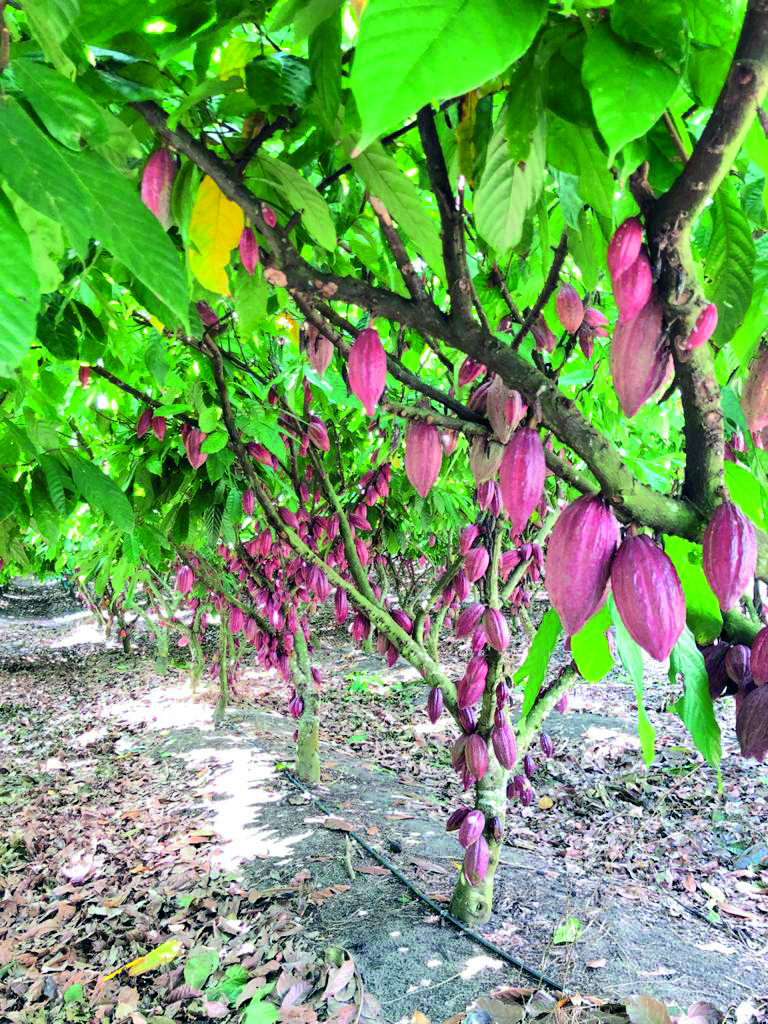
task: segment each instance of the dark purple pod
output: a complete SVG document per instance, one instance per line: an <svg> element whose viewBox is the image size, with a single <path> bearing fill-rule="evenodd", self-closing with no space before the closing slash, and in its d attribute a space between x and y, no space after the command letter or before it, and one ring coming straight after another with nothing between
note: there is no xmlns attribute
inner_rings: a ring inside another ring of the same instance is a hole
<svg viewBox="0 0 768 1024"><path fill-rule="evenodd" d="M430 691L427 703L427 710L430 721L434 724L438 721L443 709L443 699L442 690L438 687L433 687Z"/></svg>
<svg viewBox="0 0 768 1024"><path fill-rule="evenodd" d="M471 734L476 730L477 724L477 717L473 708L461 708L458 713L458 722L463 731L467 734Z"/></svg>
<svg viewBox="0 0 768 1024"><path fill-rule="evenodd" d="M472 886L479 884L486 878L490 859L490 853L487 842L482 835L467 850L464 857L463 868L466 878Z"/></svg>
<svg viewBox="0 0 768 1024"><path fill-rule="evenodd" d="M449 816L445 827L447 832L456 831L460 828L465 819L470 812L470 808L465 806L457 809Z"/></svg>
<svg viewBox="0 0 768 1024"><path fill-rule="evenodd" d="M492 743L495 755L500 764L505 768L510 770L514 767L517 756L517 747L515 734L507 724L502 724L501 727L494 727L491 735Z"/></svg>
<svg viewBox="0 0 768 1024"><path fill-rule="evenodd" d="M539 739L540 747L545 757L552 757L554 753L554 744L550 736L545 733L541 733Z"/></svg>
<svg viewBox="0 0 768 1024"><path fill-rule="evenodd" d="M523 759L522 765L526 778L533 778L537 770L536 763L532 756L530 754L526 754Z"/></svg>
<svg viewBox="0 0 768 1024"><path fill-rule="evenodd" d="M736 605L754 577L757 559L757 541L753 525L735 504L726 500L715 510L705 531L702 542L702 565L708 581L718 599L721 610L728 611Z"/></svg>
<svg viewBox="0 0 768 1024"><path fill-rule="evenodd" d="M523 806L529 806L533 803L534 795L532 788L527 785L521 794L520 799Z"/></svg>
<svg viewBox="0 0 768 1024"><path fill-rule="evenodd" d="M488 831L496 843L501 842L503 835L503 830L500 818L497 816L493 816L488 822Z"/></svg>
<svg viewBox="0 0 768 1024"><path fill-rule="evenodd" d="M755 682L759 684L763 684L768 683L768 627L764 627L757 635L752 643L750 665L752 676Z"/></svg>
<svg viewBox="0 0 768 1024"><path fill-rule="evenodd" d="M740 687L744 686L751 678L750 664L751 656L750 648L745 645L739 644L730 648L725 656L724 663L725 670L729 678Z"/></svg>
<svg viewBox="0 0 768 1024"><path fill-rule="evenodd" d="M744 696L738 703L736 722L736 732L742 756L755 758L762 763L768 754L768 685L758 685Z"/></svg>
<svg viewBox="0 0 768 1024"><path fill-rule="evenodd" d="M725 659L730 649L728 643L715 643L702 648L701 652L704 658L708 679L708 686L711 698L715 700L726 694L733 694L739 687L729 678L725 667Z"/></svg>

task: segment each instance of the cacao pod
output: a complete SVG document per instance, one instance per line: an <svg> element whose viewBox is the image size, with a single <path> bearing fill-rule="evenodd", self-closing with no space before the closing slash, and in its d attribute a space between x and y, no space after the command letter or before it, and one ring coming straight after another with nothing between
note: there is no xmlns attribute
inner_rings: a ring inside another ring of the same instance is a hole
<svg viewBox="0 0 768 1024"><path fill-rule="evenodd" d="M750 669L751 653L750 648L745 645L739 644L732 647L728 650L724 660L725 671L730 679L740 687L745 686L752 678Z"/></svg>
<svg viewBox="0 0 768 1024"><path fill-rule="evenodd" d="M730 649L728 643L716 643L703 647L701 650L708 676L708 686L711 698L715 700L721 697L726 693L733 693L738 689L737 685L730 680L725 667L725 659Z"/></svg>
<svg viewBox="0 0 768 1024"><path fill-rule="evenodd" d="M633 639L656 660L661 661L667 658L685 627L685 601L677 573L672 562L649 536L625 536L612 563L610 578L614 599L623 622Z"/></svg>
<svg viewBox="0 0 768 1024"><path fill-rule="evenodd" d="M758 684L764 684L768 683L768 627L764 627L758 633L754 639L751 647L750 668L754 682Z"/></svg>
<svg viewBox="0 0 768 1024"><path fill-rule="evenodd" d="M410 617L405 612L400 609L394 609L390 611L390 615L394 622L405 632L410 635L413 630L413 623Z"/></svg>
<svg viewBox="0 0 768 1024"><path fill-rule="evenodd" d="M152 153L145 166L141 182L141 199L159 221L166 231L171 225L170 206L172 187L176 171L176 166L173 156L166 149L159 149Z"/></svg>
<svg viewBox="0 0 768 1024"><path fill-rule="evenodd" d="M468 811L461 823L458 837L460 844L466 848L476 842L478 838L482 835L485 828L485 817L482 811L476 809Z"/></svg>
<svg viewBox="0 0 768 1024"><path fill-rule="evenodd" d="M541 733L539 739L540 747L545 757L550 757L554 755L554 744L550 736L545 733Z"/></svg>
<svg viewBox="0 0 768 1024"><path fill-rule="evenodd" d="M459 550L461 555L466 555L471 549L475 541L479 536L479 528L475 523L461 529L459 537Z"/></svg>
<svg viewBox="0 0 768 1024"><path fill-rule="evenodd" d="M320 378L322 379L332 360L334 352L334 347L330 340L315 329L313 335L308 335L306 347L306 354L310 364Z"/></svg>
<svg viewBox="0 0 768 1024"><path fill-rule="evenodd" d="M249 488L242 493L242 505L243 513L247 516L252 516L253 514L255 502L254 492Z"/></svg>
<svg viewBox="0 0 768 1024"><path fill-rule="evenodd" d="M482 779L488 770L488 755L487 742L485 738L476 732L469 735L465 749L465 756L467 768L476 780Z"/></svg>
<svg viewBox="0 0 768 1024"><path fill-rule="evenodd" d="M568 710L569 698L566 692L557 702L554 707L554 710L560 713L564 713Z"/></svg>
<svg viewBox="0 0 768 1024"><path fill-rule="evenodd" d="M536 348L541 351L553 352L557 343L557 338L549 327L543 314L539 314L531 328L531 332L534 338Z"/></svg>
<svg viewBox="0 0 768 1024"><path fill-rule="evenodd" d="M715 510L705 530L702 542L703 550L702 560L704 572L722 611L729 611L735 606L753 579L757 562L757 541L753 525L735 504L725 500Z"/></svg>
<svg viewBox="0 0 768 1024"><path fill-rule="evenodd" d="M261 203L261 211L264 222L268 227L273 228L277 226L277 217L273 209L265 203Z"/></svg>
<svg viewBox="0 0 768 1024"><path fill-rule="evenodd" d="M500 843L503 836L503 828L501 820L498 816L493 816L488 822L488 832L496 843Z"/></svg>
<svg viewBox="0 0 768 1024"><path fill-rule="evenodd" d="M452 582L452 586L459 601L464 601L468 596L471 588L471 584L464 570L460 570L454 578Z"/></svg>
<svg viewBox="0 0 768 1024"><path fill-rule="evenodd" d="M152 412L151 408L146 408L141 413L138 419L136 429L136 435L137 439L143 438L150 429L152 420Z"/></svg>
<svg viewBox="0 0 768 1024"><path fill-rule="evenodd" d="M420 420L410 422L406 436L405 468L408 479L422 498L426 497L438 477L442 461L442 448L437 427Z"/></svg>
<svg viewBox="0 0 768 1024"><path fill-rule="evenodd" d="M241 234L239 242L239 255L241 263L248 276L252 276L260 259L260 251L253 230L249 227L245 227Z"/></svg>
<svg viewBox="0 0 768 1024"><path fill-rule="evenodd" d="M533 789L529 786L526 786L523 790L520 795L520 800L523 806L529 806L533 803L534 797Z"/></svg>
<svg viewBox="0 0 768 1024"><path fill-rule="evenodd" d="M459 709L469 708L478 701L484 692L488 669L488 664L482 656L477 655L470 660L465 674L457 685L457 705Z"/></svg>
<svg viewBox="0 0 768 1024"><path fill-rule="evenodd" d="M327 429L322 419L316 416L312 415L309 419L307 432L310 442L316 447L322 451L327 452L330 450L330 441Z"/></svg>
<svg viewBox="0 0 768 1024"><path fill-rule="evenodd" d="M481 603L473 603L462 610L457 619L455 627L455 634L457 638L462 638L470 635L475 629L482 618L485 611L485 606Z"/></svg>
<svg viewBox="0 0 768 1024"><path fill-rule="evenodd" d="M470 734L476 731L477 725L477 717L473 708L469 707L460 709L457 716L459 726L465 734Z"/></svg>
<svg viewBox="0 0 768 1024"><path fill-rule="evenodd" d="M346 620L348 616L348 600L346 591L339 587L335 590L334 601L336 619L338 624L343 624Z"/></svg>
<svg viewBox="0 0 768 1024"><path fill-rule="evenodd" d="M184 439L184 445L188 460L193 469L198 469L207 461L208 454L201 451L201 446L208 436L197 428L191 428Z"/></svg>
<svg viewBox="0 0 768 1024"><path fill-rule="evenodd" d="M509 393L504 409L504 414L511 431L517 428L527 412L527 406L518 391L512 389Z"/></svg>
<svg viewBox="0 0 768 1024"><path fill-rule="evenodd" d="M640 220L634 216L624 221L615 232L608 247L607 254L607 264L611 278L616 278L630 268L640 254L643 240L643 229Z"/></svg>
<svg viewBox="0 0 768 1024"><path fill-rule="evenodd" d="M517 751L516 738L510 727L505 723L499 727L495 726L492 731L491 736L494 752L497 759L504 768L510 770L514 767L517 756Z"/></svg>
<svg viewBox="0 0 768 1024"><path fill-rule="evenodd" d="M79 384L84 388L88 387L90 379L91 369L90 365L80 365L78 372Z"/></svg>
<svg viewBox="0 0 768 1024"><path fill-rule="evenodd" d="M470 812L470 808L466 807L460 807L451 814L448 819L445 827L447 832L457 831L466 817Z"/></svg>
<svg viewBox="0 0 768 1024"><path fill-rule="evenodd" d="M768 753L768 686L759 686L747 693L739 703L736 718L736 733L740 748L742 757L754 757L757 761L762 763Z"/></svg>
<svg viewBox="0 0 768 1024"><path fill-rule="evenodd" d="M570 504L558 517L548 543L545 582L549 598L568 636L578 632L582 627L602 605L606 599L612 560L618 547L620 536L618 523L612 511L598 496L584 495Z"/></svg>
<svg viewBox="0 0 768 1024"><path fill-rule="evenodd" d="M705 345L709 340L717 326L718 318L717 306L710 302L698 316L692 331L680 346L682 350L689 351Z"/></svg>
<svg viewBox="0 0 768 1024"><path fill-rule="evenodd" d="M377 405L384 390L386 381L387 363L386 353L376 330L372 328L366 328L357 335L349 351L348 364L349 385L353 393L362 403L369 417L373 417Z"/></svg>
<svg viewBox="0 0 768 1024"><path fill-rule="evenodd" d="M467 735L461 735L453 743L451 749L451 760L452 766L457 772L461 772L465 767L466 763L464 750L466 745Z"/></svg>
<svg viewBox="0 0 768 1024"><path fill-rule="evenodd" d="M526 778L533 778L536 772L536 763L534 759L530 754L526 754L523 759L522 765Z"/></svg>
<svg viewBox="0 0 768 1024"><path fill-rule="evenodd" d="M522 533L532 513L542 498L546 473L545 454L538 432L530 428L519 428L506 446L499 473L499 479L501 498L515 534Z"/></svg>
<svg viewBox="0 0 768 1024"><path fill-rule="evenodd" d="M191 591L194 585L195 581L194 575L192 569L188 566L182 566L178 571L176 577L176 589L180 594L185 595Z"/></svg>
<svg viewBox="0 0 768 1024"><path fill-rule="evenodd" d="M762 346L750 364L746 382L743 388L741 405L753 438L768 426L768 347Z"/></svg>
<svg viewBox="0 0 768 1024"><path fill-rule="evenodd" d="M500 610L492 608L486 608L483 618L483 625L485 630L489 645L497 651L502 652L509 646L510 640L510 636L508 626L505 618L503 614Z"/></svg>
<svg viewBox="0 0 768 1024"><path fill-rule="evenodd" d="M464 572L469 583L474 583L483 577L488 567L490 559L487 549L482 546L471 549L464 558Z"/></svg>
<svg viewBox="0 0 768 1024"><path fill-rule="evenodd" d="M486 372L486 367L467 356L459 369L458 378L458 385L461 389L482 375Z"/></svg>
<svg viewBox="0 0 768 1024"><path fill-rule="evenodd" d="M458 445L459 436L457 432L449 429L450 430L443 430L440 434L440 441L446 455L450 455L454 453Z"/></svg>
<svg viewBox="0 0 768 1024"><path fill-rule="evenodd" d="M478 485L494 478L499 468L505 450L501 443L485 435L476 435L470 445L469 463L471 474Z"/></svg>
<svg viewBox="0 0 768 1024"><path fill-rule="evenodd" d="M528 788L528 783L524 775L517 774L513 777L512 784L516 796L520 797L524 791Z"/></svg>
<svg viewBox="0 0 768 1024"><path fill-rule="evenodd" d="M245 621L244 615L240 607L232 606L229 613L229 628L232 633L237 633L241 631L244 625Z"/></svg>
<svg viewBox="0 0 768 1024"><path fill-rule="evenodd" d="M619 313L619 322L631 320L638 316L651 299L653 288L652 271L646 252L642 248L634 263L624 272L612 280L614 296Z"/></svg>
<svg viewBox="0 0 768 1024"><path fill-rule="evenodd" d="M151 426L156 439L160 442L164 441L167 426L165 418L161 416L154 416L151 421Z"/></svg>
<svg viewBox="0 0 768 1024"><path fill-rule="evenodd" d="M518 394L507 387L500 376L494 374L486 395L486 414L496 437L502 445L508 441L512 431L512 427L506 413L508 403L513 395ZM483 481L475 477L477 483ZM499 461L502 453L500 450L499 455ZM491 474L484 479L490 479Z"/></svg>
<svg viewBox="0 0 768 1024"><path fill-rule="evenodd" d="M556 309L558 318L565 330L572 334L576 332L581 325L584 317L584 308L583 303L576 290L569 284L563 284L560 289L556 298Z"/></svg>
<svg viewBox="0 0 768 1024"><path fill-rule="evenodd" d="M615 390L623 411L628 418L632 418L647 400L653 395L663 382L670 366L670 356L669 345L662 332L662 311L659 303L653 298L635 318L619 322L614 331L610 354L611 373Z"/></svg>

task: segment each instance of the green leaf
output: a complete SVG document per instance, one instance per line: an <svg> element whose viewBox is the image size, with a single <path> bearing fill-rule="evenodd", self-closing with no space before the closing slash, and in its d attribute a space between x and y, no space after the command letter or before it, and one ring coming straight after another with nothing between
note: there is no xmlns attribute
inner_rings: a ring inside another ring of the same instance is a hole
<svg viewBox="0 0 768 1024"><path fill-rule="evenodd" d="M242 267L238 273L234 286L234 299L238 322L238 326L241 338L247 343L251 340L256 330L264 321L266 317L267 303L269 296L269 288L264 278L261 265L257 265L254 274L250 277Z"/></svg>
<svg viewBox="0 0 768 1024"><path fill-rule="evenodd" d="M524 162L515 161L510 155L506 137L506 123L501 117L488 147L485 167L474 200L475 213L478 230L500 257L508 254L520 241L526 216L537 200L543 184L545 168L545 127L542 120L536 130L528 159Z"/></svg>
<svg viewBox="0 0 768 1024"><path fill-rule="evenodd" d="M45 65L27 60L18 60L13 63L14 76L24 91L26 99L31 102L37 115L51 134L63 145L78 152L85 145L97 146L107 141L107 126L101 109L92 99L68 79Z"/></svg>
<svg viewBox="0 0 768 1024"><path fill-rule="evenodd" d="M208 454L213 454L220 451L226 447L228 443L228 434L223 430L218 430L208 436L201 446L201 451Z"/></svg>
<svg viewBox="0 0 768 1024"><path fill-rule="evenodd" d="M387 154L380 144L370 146L362 155L352 160L353 166L364 182L369 191L382 202L393 219L400 225L424 260L437 275L444 277L441 240L437 223L428 213L416 185L404 175L393 158Z"/></svg>
<svg viewBox="0 0 768 1024"><path fill-rule="evenodd" d="M703 656L696 646L692 632L686 626L670 657L669 679L674 685L682 675L684 683L683 695L672 708L683 721L697 748L711 766L718 767L721 759L721 736L709 690L707 673Z"/></svg>
<svg viewBox="0 0 768 1024"><path fill-rule="evenodd" d="M619 38L604 24L593 31L585 46L582 79L590 95L594 114L599 129L609 148L609 164L622 146L646 133L662 115L678 84L678 75L650 52L640 47L631 47Z"/></svg>
<svg viewBox="0 0 768 1024"><path fill-rule="evenodd" d="M422 0L417 4L404 3L400 0L369 0L362 17L351 81L351 86L362 122L362 133L357 147L362 152L377 138L426 104L468 92L501 73L527 50L534 38L546 13L547 5L543 0L517 0L513 5L504 0Z"/></svg>
<svg viewBox="0 0 768 1024"><path fill-rule="evenodd" d="M641 650L627 630L619 613L612 595L610 595L608 605L609 611L614 625L617 651L622 664L634 688L638 709L638 734L645 763L652 763L654 756L656 731L649 719L644 704L644 664Z"/></svg>
<svg viewBox="0 0 768 1024"><path fill-rule="evenodd" d="M70 33L79 14L80 6L78 0L25 0L23 9L33 35L41 45L47 59L61 72L69 78L74 79L76 72L75 66L60 46Z"/></svg>
<svg viewBox="0 0 768 1024"><path fill-rule="evenodd" d="M15 513L21 504L23 495L20 485L3 476L0 476L0 519Z"/></svg>
<svg viewBox="0 0 768 1024"><path fill-rule="evenodd" d="M260 153L249 164L247 175L249 182L265 182L283 196L290 207L301 214L302 223L310 236L326 249L334 250L336 246L336 231L328 205L311 183L288 164L276 158Z"/></svg>
<svg viewBox="0 0 768 1024"><path fill-rule="evenodd" d="M614 661L607 638L607 631L611 624L611 617L608 608L604 606L600 611L596 612L580 631L571 637L571 654L582 677L589 682L597 682L603 679L614 666Z"/></svg>
<svg viewBox="0 0 768 1024"><path fill-rule="evenodd" d="M181 260L171 240L157 220L144 205L134 184L126 179L96 153L85 152L77 155L68 154L67 162L78 179L86 199L85 214L92 226L94 234L130 271L156 297L189 329L188 318L189 301L186 277Z"/></svg>
<svg viewBox="0 0 768 1024"><path fill-rule="evenodd" d="M288 106L304 107L311 85L311 75L307 61L290 55L282 55L254 60L245 69L247 93L258 108L265 109Z"/></svg>
<svg viewBox="0 0 768 1024"><path fill-rule="evenodd" d="M166 350L162 337L157 333L152 336L147 344L144 354L145 365L161 388L165 386L170 367Z"/></svg>
<svg viewBox="0 0 768 1024"><path fill-rule="evenodd" d="M570 916L555 928L553 935L553 944L563 944L577 941L581 935L584 929L582 922L576 916Z"/></svg>
<svg viewBox="0 0 768 1024"><path fill-rule="evenodd" d="M316 107L320 121L330 136L334 133L336 121L341 101L341 64L342 22L341 9L326 19L311 33L309 40L309 63L316 95ZM337 0L334 0L334 6L338 7Z"/></svg>
<svg viewBox="0 0 768 1024"><path fill-rule="evenodd" d="M69 453L69 457L75 484L86 501L113 522L125 532L132 532L134 525L133 510L124 493L114 481L92 462L86 461L74 453Z"/></svg>
<svg viewBox="0 0 768 1024"><path fill-rule="evenodd" d="M750 225L742 211L738 195L730 183L724 182L716 192L711 206L712 230L707 251L704 271L707 296L718 306L718 322L714 337L720 343L728 342L744 319L752 298L753 284L753 268L756 256Z"/></svg>
<svg viewBox="0 0 768 1024"><path fill-rule="evenodd" d="M26 234L31 250L32 258L42 295L55 291L61 281L62 275L59 262L64 252L65 245L61 225L27 203L6 184L5 191L10 200L20 224Z"/></svg>
<svg viewBox="0 0 768 1024"><path fill-rule="evenodd" d="M68 1004L78 1002L84 999L85 991L82 983L75 983L68 986L63 994L63 1003Z"/></svg>
<svg viewBox="0 0 768 1024"><path fill-rule="evenodd" d="M0 292L0 363L12 369L20 363L35 337L37 316L40 302L40 291L31 249L26 233L20 224L10 202L4 193L0 192Z"/></svg>
<svg viewBox="0 0 768 1024"><path fill-rule="evenodd" d="M536 131L544 113L542 90L542 73L534 58L535 51L531 51L515 67L511 75L504 112L505 123L505 132L510 158L514 161L527 160L536 135Z"/></svg>
<svg viewBox="0 0 768 1024"><path fill-rule="evenodd" d="M275 1024L279 1017L279 1012L276 1006L272 1003L264 1002L257 994L248 1004L245 1009L241 1024Z"/></svg>
<svg viewBox="0 0 768 1024"><path fill-rule="evenodd" d="M665 551L675 566L683 589L686 606L686 620L698 643L703 645L712 642L721 632L723 622L717 599L711 589L703 571L701 546L677 537L665 535L663 539Z"/></svg>
<svg viewBox="0 0 768 1024"><path fill-rule="evenodd" d="M53 302L45 311L38 316L36 326L37 337L42 343L56 358L68 360L77 358L79 351L78 322L70 306L62 307Z"/></svg>
<svg viewBox="0 0 768 1024"><path fill-rule="evenodd" d="M725 473L725 483L731 500L738 505L742 512L758 527L765 529L765 520L763 508L764 494L759 482L750 470L738 463L726 462L724 467Z"/></svg>
<svg viewBox="0 0 768 1024"><path fill-rule="evenodd" d="M65 487L72 488L72 482L68 473L57 458L47 454L41 454L38 459L46 478L49 496L54 507L60 516L64 517L67 513L67 504L65 494Z"/></svg>
<svg viewBox="0 0 768 1024"><path fill-rule="evenodd" d="M86 213L87 193L65 159L64 152L49 136L42 132L13 97L5 96L0 101L0 136L4 142L0 146L0 177L4 177L17 194L32 207L53 220L61 223L78 255L84 260L90 235Z"/></svg>
<svg viewBox="0 0 768 1024"><path fill-rule="evenodd" d="M209 949L191 950L184 966L184 979L187 984L201 990L211 974L218 968L220 960L219 955L216 951Z"/></svg>
<svg viewBox="0 0 768 1024"><path fill-rule="evenodd" d="M684 59L688 49L688 27L684 19L681 0L616 0L610 11L611 27L630 44L640 44L655 52L661 59L675 63Z"/></svg>
<svg viewBox="0 0 768 1024"><path fill-rule="evenodd" d="M543 616L524 662L516 671L513 677L515 684L525 683L525 688L521 716L525 717L532 708L539 693L545 677L550 658L560 635L562 627L556 612L551 607Z"/></svg>
<svg viewBox="0 0 768 1024"><path fill-rule="evenodd" d="M606 155L601 149L593 132L550 113L547 122L547 156L548 162L566 172L577 176L579 181L579 194L582 200L609 220L613 217L613 196L615 184L607 164Z"/></svg>

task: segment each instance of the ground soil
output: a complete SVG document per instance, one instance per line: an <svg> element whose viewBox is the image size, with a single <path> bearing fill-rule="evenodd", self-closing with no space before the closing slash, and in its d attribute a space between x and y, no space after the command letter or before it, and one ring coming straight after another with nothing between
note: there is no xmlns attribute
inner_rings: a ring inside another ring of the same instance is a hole
<svg viewBox="0 0 768 1024"><path fill-rule="evenodd" d="M287 687L246 660L223 725L213 728L211 694L188 691L183 655L162 680L155 673L150 638L140 636L130 656L75 607L67 588L24 583L0 594L0 882L0 1021L132 1019L141 1022L239 1016L178 995L181 969L144 975L133 989L124 978L99 983L106 973L176 934L188 945L201 943L269 978L270 964L283 988L303 977L333 979L335 949L354 962L359 1019L402 1021L417 1011L442 1022L496 989L537 983L449 926L345 834L351 826L439 905L447 906L461 849L443 821L464 798L447 756L455 731L444 718L433 728L424 714L425 691L410 669L358 651L331 620L315 628L313 660L323 675L322 780L314 792L333 819L279 769L292 761L294 721L287 716ZM633 692L619 677L573 689L567 714L552 714L544 727L556 742L555 758L537 756L536 799L530 808L511 807L493 917L481 934L516 958L556 980L562 988L622 1003L632 994L644 993L681 1009L702 998L724 1010L749 1003L757 1015L768 988L768 769L737 756L730 702L718 702L724 753L721 778L699 758L677 718L663 709L677 692L656 666L646 683L646 704L657 733L657 756L649 768L640 756ZM81 980L92 997L80 1018L60 997ZM329 997L318 1018L351 1023ZM465 652L448 641L443 662L459 666ZM509 1012L491 1006L491 1019L510 1020ZM281 1019L297 1018L304 996Z"/></svg>

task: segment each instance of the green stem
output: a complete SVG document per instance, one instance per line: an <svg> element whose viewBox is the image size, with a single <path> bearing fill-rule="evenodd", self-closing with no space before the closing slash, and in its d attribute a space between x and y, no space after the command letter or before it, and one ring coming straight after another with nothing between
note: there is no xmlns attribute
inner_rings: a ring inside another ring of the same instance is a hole
<svg viewBox="0 0 768 1024"><path fill-rule="evenodd" d="M229 631L226 616L222 613L220 617L220 642L219 651L220 655L219 676L219 698L214 713L214 721L218 723L222 721L224 717L228 701L229 688L228 683L228 661Z"/></svg>
<svg viewBox="0 0 768 1024"><path fill-rule="evenodd" d="M296 757L296 774L303 782L316 783L320 780L319 742L319 700L311 671L311 664L303 630L300 625L295 635L295 690L302 699L304 706L303 712L298 721L298 739Z"/></svg>

